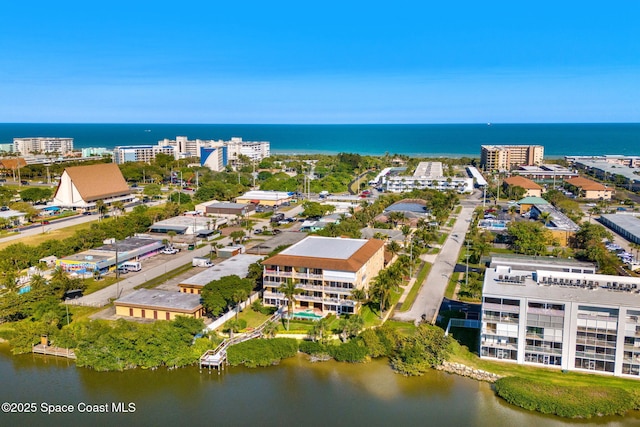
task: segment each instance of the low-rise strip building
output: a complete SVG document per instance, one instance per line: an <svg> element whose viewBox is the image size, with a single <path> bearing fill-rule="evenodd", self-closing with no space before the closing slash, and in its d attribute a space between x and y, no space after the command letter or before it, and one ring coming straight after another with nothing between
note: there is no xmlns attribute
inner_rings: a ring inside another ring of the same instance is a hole
<svg viewBox="0 0 640 427"><path fill-rule="evenodd" d="M123 316L146 319L161 320L173 320L178 316L201 318L205 312L199 295L188 294L179 292L175 292L141 289L122 297L115 301L116 315Z"/></svg>

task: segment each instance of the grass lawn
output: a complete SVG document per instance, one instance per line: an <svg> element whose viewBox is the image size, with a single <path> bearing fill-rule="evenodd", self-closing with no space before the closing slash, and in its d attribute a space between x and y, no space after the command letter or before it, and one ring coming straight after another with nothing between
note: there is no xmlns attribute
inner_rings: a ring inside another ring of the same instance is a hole
<svg viewBox="0 0 640 427"><path fill-rule="evenodd" d="M431 268L431 263L424 263L416 279L412 288L409 292L400 310L401 312L405 312L409 310L412 306L423 283L429 272Z"/></svg>
<svg viewBox="0 0 640 427"><path fill-rule="evenodd" d="M455 209L455 213L458 214L461 212L462 208L462 206L458 205Z"/></svg>
<svg viewBox="0 0 640 427"><path fill-rule="evenodd" d="M9 241L0 243L0 250L19 242L28 245L36 246L48 240L62 240L71 237L79 230L86 230L90 229L92 223L90 222L71 226L55 230L50 230L43 234L38 234L30 236L26 236L17 240Z"/></svg>
<svg viewBox="0 0 640 427"><path fill-rule="evenodd" d="M115 277L105 277L97 281L92 278L83 279L83 283L87 286L84 292L85 295L98 291L107 287L117 282Z"/></svg>
<svg viewBox="0 0 640 427"><path fill-rule="evenodd" d="M458 281L459 274L454 273L451 277L450 276L449 282L445 291L445 298L452 299L454 298L455 289L457 285Z"/></svg>
<svg viewBox="0 0 640 427"><path fill-rule="evenodd" d="M440 232L437 241L439 245L443 245L448 235L447 233L444 233Z"/></svg>
<svg viewBox="0 0 640 427"><path fill-rule="evenodd" d="M255 328L259 326L267 320L271 315L266 315L259 312L254 311L251 307L246 307L239 315L239 319L244 319L247 323L247 329L251 328Z"/></svg>
<svg viewBox="0 0 640 427"><path fill-rule="evenodd" d="M388 320L385 324L389 326L398 331L399 334L410 335L414 333L417 328L413 322L403 322L392 320Z"/></svg>
<svg viewBox="0 0 640 427"><path fill-rule="evenodd" d="M379 317L379 313L373 310L369 303L362 306L359 314L361 315L364 321L364 328L367 328L380 325L381 321Z"/></svg>
<svg viewBox="0 0 640 427"><path fill-rule="evenodd" d="M89 319L89 316L105 309L105 307L93 307L79 306L69 305L68 307L71 318L71 322ZM66 325L66 317L60 321Z"/></svg>
<svg viewBox="0 0 640 427"><path fill-rule="evenodd" d="M505 376L517 376L534 381L550 384L574 387L618 387L634 393L638 388L638 381L634 380L595 374L585 374L573 372L563 372L559 369L550 369L538 367L525 366L507 362L498 362L481 359L476 355L470 352L468 348L459 344L457 341L452 346L452 353L448 360L452 362L462 363L468 366Z"/></svg>

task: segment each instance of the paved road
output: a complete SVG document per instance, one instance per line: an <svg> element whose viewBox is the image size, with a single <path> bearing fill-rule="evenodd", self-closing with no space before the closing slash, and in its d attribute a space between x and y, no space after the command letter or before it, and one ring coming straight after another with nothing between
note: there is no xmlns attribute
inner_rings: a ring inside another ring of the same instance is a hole
<svg viewBox="0 0 640 427"><path fill-rule="evenodd" d="M464 242L464 238L469 228L474 209L481 201L477 199L477 193L461 203L462 209L449 235L437 256L428 276L417 296L412 308L408 311L403 313L399 312L394 314L394 319L405 321L420 321L423 315L430 321L435 319L444 296L445 291L456 264L459 252Z"/></svg>

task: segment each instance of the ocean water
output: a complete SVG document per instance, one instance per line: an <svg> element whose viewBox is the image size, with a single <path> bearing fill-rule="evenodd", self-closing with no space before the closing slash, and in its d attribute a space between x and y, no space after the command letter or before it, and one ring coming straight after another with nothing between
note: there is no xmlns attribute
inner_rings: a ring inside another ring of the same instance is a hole
<svg viewBox="0 0 640 427"><path fill-rule="evenodd" d="M173 139L177 136L186 136L190 139L229 139L233 137L240 137L248 141L270 141L272 153L329 153L350 152L373 155L392 154L443 156L468 156L479 157L481 144L539 144L545 146L545 156L614 154L631 155L640 155L640 123L624 124L492 124L394 125L279 125L165 124L10 124L0 124L0 143L11 143L14 137L73 137L75 148L96 147L111 148L118 145L145 144L155 144L165 138Z"/></svg>

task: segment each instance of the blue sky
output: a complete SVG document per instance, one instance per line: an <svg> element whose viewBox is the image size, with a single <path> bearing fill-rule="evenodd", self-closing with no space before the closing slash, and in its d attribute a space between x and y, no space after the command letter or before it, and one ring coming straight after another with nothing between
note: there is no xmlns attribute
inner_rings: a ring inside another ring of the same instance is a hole
<svg viewBox="0 0 640 427"><path fill-rule="evenodd" d="M636 1L589 2L555 1L430 2L426 1L362 2L333 1L219 2L215 1L159 2L114 0L109 2L3 2L0 30L0 122L179 123L439 123L640 122L640 4Z"/></svg>

